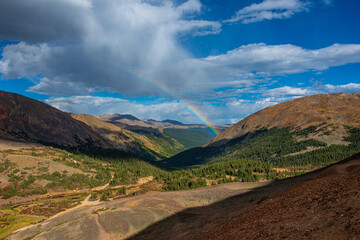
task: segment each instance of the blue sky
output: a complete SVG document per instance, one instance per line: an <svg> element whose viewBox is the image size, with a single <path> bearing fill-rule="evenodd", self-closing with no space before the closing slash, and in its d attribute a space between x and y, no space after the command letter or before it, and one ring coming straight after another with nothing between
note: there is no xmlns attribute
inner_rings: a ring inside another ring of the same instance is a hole
<svg viewBox="0 0 360 240"><path fill-rule="evenodd" d="M139 118L174 119L189 123L202 122L181 103L187 104L205 119L214 124L234 123L256 111L281 102L308 95L338 92L360 92L360 1L354 0L184 0L165 1L157 0L124 0L120 1L106 0L35 0L21 1L5 0L0 2L0 90L11 91L43 101L64 111L97 115L103 113L131 113Z"/></svg>

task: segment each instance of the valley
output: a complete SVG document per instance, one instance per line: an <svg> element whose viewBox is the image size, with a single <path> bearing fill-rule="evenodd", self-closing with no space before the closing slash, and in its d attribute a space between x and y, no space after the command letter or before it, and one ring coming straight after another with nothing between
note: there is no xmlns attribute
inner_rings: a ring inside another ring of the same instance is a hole
<svg viewBox="0 0 360 240"><path fill-rule="evenodd" d="M360 1L308 0L53 0L0 0L0 240L360 240Z"/></svg>
<svg viewBox="0 0 360 240"><path fill-rule="evenodd" d="M360 125L356 119L360 109L358 94L338 94L310 96L270 107L254 114L225 130L226 126L219 126L224 132L209 142L212 134L202 125L188 125L172 120L161 121L138 119L134 116L121 114L95 116L62 112L43 103L2 91L0 106L2 113L0 120L1 131L0 152L0 238L11 239L62 239L66 237L72 239L158 239L177 238L194 239L219 234L209 232L225 224L226 215L235 220L247 211L255 211L283 191L292 193L293 187L320 179L330 169L336 169L334 179L338 179L338 174L353 174L336 163L360 152ZM311 116L318 116L315 120L304 114L305 110L297 105L308 104L315 106L321 104L321 108L315 107ZM287 111L292 112L281 117L297 115L293 120L289 119L280 124L278 119L270 121ZM340 164L350 163L357 169L358 161L356 156ZM69 129L62 122L75 122ZM71 139L65 145L59 139L66 135L63 139ZM333 187L329 187L323 191L333 191ZM264 230L268 238L271 230ZM12 112L11 103L17 110ZM31 112L22 105L31 107ZM55 114L46 115L43 111ZM314 113L320 109L322 114ZM10 103L2 104L10 99ZM298 196L299 202L304 200Z"/></svg>

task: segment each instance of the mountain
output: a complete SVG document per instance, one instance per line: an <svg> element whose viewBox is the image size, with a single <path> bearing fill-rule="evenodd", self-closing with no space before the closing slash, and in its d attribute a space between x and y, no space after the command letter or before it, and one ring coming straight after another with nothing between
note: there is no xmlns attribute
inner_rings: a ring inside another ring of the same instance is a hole
<svg viewBox="0 0 360 240"><path fill-rule="evenodd" d="M187 141L181 138L182 143L177 139L164 134L162 126L173 126L172 123L156 121L151 125L145 120L141 120L129 114L104 114L97 117L81 114L65 113L51 106L39 101L16 94L0 91L0 136L1 144L10 145L4 141L21 142L29 142L74 147L89 148L116 149L137 154L148 159L161 159L172 156L188 148ZM197 146L202 145L204 142L189 141ZM100 118L106 121L98 120Z"/></svg>
<svg viewBox="0 0 360 240"><path fill-rule="evenodd" d="M162 149L163 155L168 157L188 149L201 146L209 142L214 136L209 130L207 126L203 124L185 124L179 121L168 119L160 121L152 119L139 119L131 115L123 115L117 113L113 114L101 114L96 117L100 120L110 123L119 127L144 136L153 140L155 145L159 145ZM227 129L230 125L214 125L218 132L222 132Z"/></svg>
<svg viewBox="0 0 360 240"><path fill-rule="evenodd" d="M169 123L175 125L185 125L183 123L175 120L167 119L165 120L160 121L162 122Z"/></svg>
<svg viewBox="0 0 360 240"><path fill-rule="evenodd" d="M72 118L69 114L63 112L47 104L18 94L0 91L0 133L1 131L0 137L12 140L18 139L17 140L50 144L55 144L65 146L88 147L112 148L114 147L107 142L97 133L85 124Z"/></svg>
<svg viewBox="0 0 360 240"><path fill-rule="evenodd" d="M136 137L141 137L139 136L133 137L135 134L130 131L121 128L117 126L107 122L102 121L95 117L90 115L70 113L70 116L77 120L82 122L89 126L93 130L103 137L108 143L119 149L138 152L140 151L140 145L135 142Z"/></svg>
<svg viewBox="0 0 360 240"><path fill-rule="evenodd" d="M134 115L126 114L120 114L116 113L114 114L101 114L97 116L100 120L107 121L115 121L125 119L138 121L139 119L133 116Z"/></svg>
<svg viewBox="0 0 360 240"><path fill-rule="evenodd" d="M357 139L360 131L360 93L335 93L309 96L278 104L254 113L226 130L203 147L191 149L180 153L164 161L164 164L176 167L181 167L243 158L273 162L279 165L286 165L293 164L300 165L311 164L311 161L324 162L330 162L335 156L344 158L360 150L360 144Z"/></svg>
<svg viewBox="0 0 360 240"><path fill-rule="evenodd" d="M207 129L208 127L203 124L185 124L181 122L176 120L170 119L159 121L152 119L140 119L128 114L120 114L116 113L114 114L101 114L95 117L103 121L112 123L117 125L123 128L131 130L135 130L154 131L154 129L163 128L174 128L185 129L202 128ZM213 127L217 129L218 131L222 132L226 129L230 127L230 125L225 124L223 125L214 125Z"/></svg>
<svg viewBox="0 0 360 240"><path fill-rule="evenodd" d="M79 121L83 122L89 126L115 148L130 152L135 153L148 158L158 158L156 159L167 157L175 154L179 152L184 146L174 139L167 136L159 132L156 135L144 133L139 133L119 127L116 121L112 123L99 120L97 117L89 115L83 114L79 114L71 113L71 116Z"/></svg>
<svg viewBox="0 0 360 240"><path fill-rule="evenodd" d="M321 132L325 132L333 130L331 134L319 136L312 136L316 139L331 143L332 140L338 143L342 139L333 135L345 135L343 127L346 123L353 126L360 126L360 93L336 93L334 94L329 94L315 95L297 99L272 106L257 112L242 120L212 140L209 145L225 142L245 135L263 128L267 129L288 127L291 129L304 129L313 126L323 125Z"/></svg>

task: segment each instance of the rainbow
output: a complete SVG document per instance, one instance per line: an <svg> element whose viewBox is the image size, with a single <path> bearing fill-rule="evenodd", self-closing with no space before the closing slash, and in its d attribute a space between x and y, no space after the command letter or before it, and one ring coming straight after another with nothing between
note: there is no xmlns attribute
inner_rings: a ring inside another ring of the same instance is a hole
<svg viewBox="0 0 360 240"><path fill-rule="evenodd" d="M184 100L181 99L174 93L168 88L164 85L161 85L161 84L143 77L139 74L124 68L125 67L116 66L112 64L106 64L102 63L102 65L106 65L105 66L115 70L126 74L137 79L147 83L159 89L170 96L175 99L204 124L205 124L210 131L214 136L218 136L220 134L216 128L214 128L214 125L209 122L204 114L200 113L202 112L194 106Z"/></svg>

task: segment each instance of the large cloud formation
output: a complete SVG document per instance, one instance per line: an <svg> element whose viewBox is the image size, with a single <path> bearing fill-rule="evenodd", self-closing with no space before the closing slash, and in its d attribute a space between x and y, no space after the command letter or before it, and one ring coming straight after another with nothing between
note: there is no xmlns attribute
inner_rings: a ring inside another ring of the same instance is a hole
<svg viewBox="0 0 360 240"><path fill-rule="evenodd" d="M110 0L56 0L52 1L42 0L30 0L26 1L14 0L2 1L0 12L0 36L20 43L6 46L3 50L0 71L4 79L26 77L38 78L39 84L30 90L37 92L51 94L73 94L74 92L111 91L121 92L130 96L148 94L153 94L154 89L142 83L140 75L150 79L152 70L161 68L164 63L179 61L188 57L188 53L178 45L177 39L180 34L202 35L219 33L222 23L211 21L193 19L201 10L202 6L199 0L190 0L180 5L176 6L170 2L131 0L114 1Z"/></svg>
<svg viewBox="0 0 360 240"><path fill-rule="evenodd" d="M197 106L201 111L202 115L206 118L211 119L213 124L235 123L253 113L262 109L282 102L309 95L338 92L360 92L360 84L354 83L341 85L321 84L309 87L296 87L286 86L270 89L264 89L256 91L261 96L257 99L241 99L234 97L226 98L222 103L220 100L199 102L193 101L187 103ZM186 123L196 123L200 121L184 107L178 100L166 101L161 101L146 103L128 99L122 99L111 97L87 96L70 96L68 97L52 97L46 100L47 103L65 111L91 114L112 113L119 112L124 113L128 113L138 117L152 119L163 120L168 118L181 120ZM216 107L219 103L222 107Z"/></svg>
<svg viewBox="0 0 360 240"><path fill-rule="evenodd" d="M335 44L326 48L311 50L292 45L267 45L262 43L245 45L220 55L203 58L193 58L178 42L178 36L186 34L197 35L216 34L221 31L221 23L214 21L196 19L203 7L199 0L189 0L177 6L169 1L139 0L124 0L120 1L104 0L30 0L26 1L14 0L2 1L0 12L0 36L19 42L3 47L0 69L3 79L13 79L25 77L33 79L36 83L29 91L46 94L79 95L102 91L117 92L127 97L147 96L168 97L166 91L181 96L195 94L218 97L214 89L224 87L243 88L272 76L303 72L314 69L320 70L353 62L360 62L360 44ZM303 8L304 4L296 0L287 1L277 0L266 0L261 3L248 6L246 12L269 10L278 8L293 9Z"/></svg>

